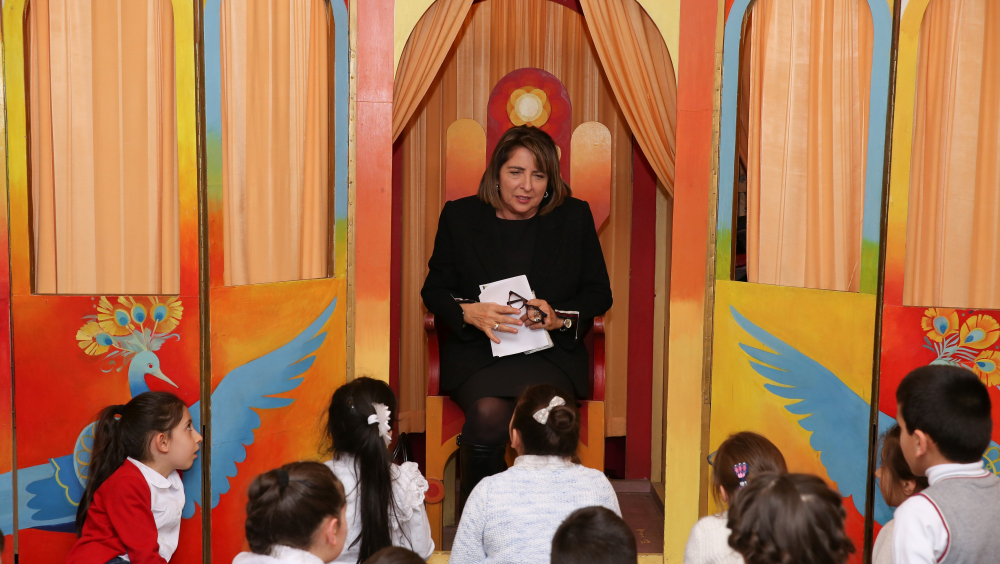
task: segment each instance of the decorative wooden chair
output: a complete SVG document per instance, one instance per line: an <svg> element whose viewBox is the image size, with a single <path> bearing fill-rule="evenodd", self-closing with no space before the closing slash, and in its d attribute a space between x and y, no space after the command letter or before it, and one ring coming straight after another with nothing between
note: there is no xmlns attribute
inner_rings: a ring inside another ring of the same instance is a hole
<svg viewBox="0 0 1000 564"><path fill-rule="evenodd" d="M447 338L448 330L446 326L436 326L433 314L427 313L424 320L424 326L428 337L429 359L428 394L426 400L426 475L430 488L426 495L426 506L435 545L441 548L444 513L445 486L444 481L445 467L450 457L458 450L457 439L465 420L464 414L459 406L440 393L440 342ZM583 465L603 471L604 462L605 378L604 320L598 316L584 338L590 357L590 396L581 402L581 436L577 455Z"/></svg>

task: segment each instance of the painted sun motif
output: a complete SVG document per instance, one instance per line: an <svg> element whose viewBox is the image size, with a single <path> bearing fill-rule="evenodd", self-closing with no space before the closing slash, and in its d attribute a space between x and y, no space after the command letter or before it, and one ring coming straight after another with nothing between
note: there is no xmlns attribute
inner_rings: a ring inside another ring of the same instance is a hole
<svg viewBox="0 0 1000 564"><path fill-rule="evenodd" d="M935 308L930 308L924 311L924 316L921 322L922 329L927 332L927 337L933 341L940 342L947 336L959 330L959 316L955 309Z"/></svg>
<svg viewBox="0 0 1000 564"><path fill-rule="evenodd" d="M982 350L992 346L1000 337L1000 324L993 317L984 314L980 314L969 317L962 326L960 331L959 346L968 348Z"/></svg>
<svg viewBox="0 0 1000 564"><path fill-rule="evenodd" d="M97 317L97 322L103 330L111 336L119 336L130 335L134 328L127 306L117 305L112 305L107 298L102 296L97 307L98 312Z"/></svg>
<svg viewBox="0 0 1000 564"><path fill-rule="evenodd" d="M551 113L551 105L544 90L530 86L522 86L511 93L507 106L507 113L514 126L525 125L540 127L546 123Z"/></svg>
<svg viewBox="0 0 1000 564"><path fill-rule="evenodd" d="M113 339L104 330L99 323L91 321L78 330L76 337L79 345L88 355L97 356L105 354L113 343Z"/></svg>

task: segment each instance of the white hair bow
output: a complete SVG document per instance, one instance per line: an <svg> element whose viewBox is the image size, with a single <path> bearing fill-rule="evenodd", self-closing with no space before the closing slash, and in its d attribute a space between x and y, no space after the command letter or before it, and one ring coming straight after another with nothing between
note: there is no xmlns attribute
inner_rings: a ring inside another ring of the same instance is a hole
<svg viewBox="0 0 1000 564"><path fill-rule="evenodd" d="M549 415L554 407L567 405L565 401L561 396L554 396L550 401L548 406L537 411L533 414L533 418L539 423L544 425L548 422Z"/></svg>
<svg viewBox="0 0 1000 564"><path fill-rule="evenodd" d="M386 405L379 403L372 403L375 413L369 416L367 421L369 425L378 424L378 430L380 435L384 440L387 446L391 443L391 428L389 423L391 411Z"/></svg>

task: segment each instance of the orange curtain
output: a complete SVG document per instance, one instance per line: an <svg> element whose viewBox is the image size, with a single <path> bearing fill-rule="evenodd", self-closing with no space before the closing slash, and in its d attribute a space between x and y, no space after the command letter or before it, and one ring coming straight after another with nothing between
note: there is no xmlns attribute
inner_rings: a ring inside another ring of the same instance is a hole
<svg viewBox="0 0 1000 564"><path fill-rule="evenodd" d="M669 193L673 194L674 180L676 106L676 84L672 64L662 36L656 26L635 0L580 0L593 43L600 58L604 72L632 132L658 177Z"/></svg>
<svg viewBox="0 0 1000 564"><path fill-rule="evenodd" d="M411 33L401 57L394 81L393 102L393 142L397 139L416 111L438 73L440 66L449 52L467 16L473 0L436 0L427 10Z"/></svg>
<svg viewBox="0 0 1000 564"><path fill-rule="evenodd" d="M327 277L330 261L329 233L330 221L329 105L331 98L328 61L328 27L325 0L276 0L268 2L222 2L221 23L223 91L223 200L225 285L236 285Z"/></svg>
<svg viewBox="0 0 1000 564"><path fill-rule="evenodd" d="M873 34L871 17L866 0L758 0L751 12L745 45L749 50L740 101L741 123L746 125L748 189L747 236L748 281L760 283L856 292L859 288L862 222L869 111L868 107Z"/></svg>
<svg viewBox="0 0 1000 564"><path fill-rule="evenodd" d="M995 0L932 0L925 13L920 34L911 169L903 304L971 308L1000 308L1000 119L1000 4Z"/></svg>
<svg viewBox="0 0 1000 564"><path fill-rule="evenodd" d="M171 0L151 0L147 2L105 2L85 0L32 0L27 21L31 186L35 283L36 293L96 294L101 293L166 294L179 292L179 236L173 26Z"/></svg>
<svg viewBox="0 0 1000 564"><path fill-rule="evenodd" d="M549 0L488 0L474 4L429 90L400 137L402 160L402 242L400 368L400 401L401 429L414 432L423 431L426 390L427 345L421 323L425 312L419 293L426 273L441 208L445 201L445 168L447 129L457 119L474 119L486 130L488 100L494 85L509 72L524 67L540 68L553 74L564 83L572 103L571 127L575 130L582 122L597 121L609 128L612 138L611 216L599 233L609 271L616 306L605 316L607 331L607 354L606 431L610 437L625 434L627 374L629 259L631 228L632 133L612 90L581 13ZM668 100L676 99L673 92L663 95ZM644 21L643 30L652 23Z"/></svg>

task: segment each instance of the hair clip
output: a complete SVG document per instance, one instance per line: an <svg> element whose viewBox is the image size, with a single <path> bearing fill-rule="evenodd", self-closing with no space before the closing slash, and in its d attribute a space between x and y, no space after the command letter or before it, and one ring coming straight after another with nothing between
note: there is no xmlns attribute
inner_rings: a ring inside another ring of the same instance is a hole
<svg viewBox="0 0 1000 564"><path fill-rule="evenodd" d="M540 409L533 414L533 418L539 423L544 425L547 424L549 415L554 407L567 405L565 401L561 396L554 396L547 407Z"/></svg>
<svg viewBox="0 0 1000 564"><path fill-rule="evenodd" d="M733 469L736 475L740 480L739 485L740 490L745 486L746 486L747 482L746 478L748 474L748 466L746 462L741 462L733 466Z"/></svg>
<svg viewBox="0 0 1000 564"><path fill-rule="evenodd" d="M289 483L289 475L286 471L282 469L278 469L276 472L279 490L282 494L287 487Z"/></svg>
<svg viewBox="0 0 1000 564"><path fill-rule="evenodd" d="M391 427L389 423L391 411L386 405L379 403L372 403L375 413L369 416L367 421L369 425L377 424L379 433L387 446L392 442L391 433Z"/></svg>

